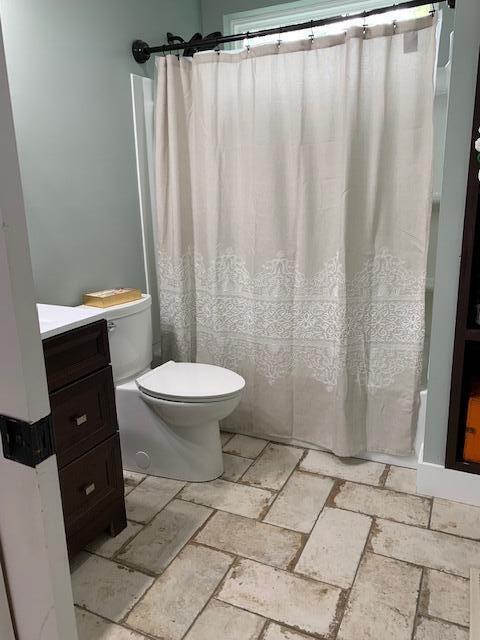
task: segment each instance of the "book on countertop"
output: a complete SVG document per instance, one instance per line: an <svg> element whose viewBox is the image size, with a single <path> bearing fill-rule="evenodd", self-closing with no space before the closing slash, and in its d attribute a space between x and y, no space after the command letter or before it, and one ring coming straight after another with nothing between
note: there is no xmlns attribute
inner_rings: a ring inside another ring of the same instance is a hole
<svg viewBox="0 0 480 640"><path fill-rule="evenodd" d="M115 288L89 293L83 295L83 304L89 306L105 308L134 301L141 298L142 294L140 289L126 288Z"/></svg>

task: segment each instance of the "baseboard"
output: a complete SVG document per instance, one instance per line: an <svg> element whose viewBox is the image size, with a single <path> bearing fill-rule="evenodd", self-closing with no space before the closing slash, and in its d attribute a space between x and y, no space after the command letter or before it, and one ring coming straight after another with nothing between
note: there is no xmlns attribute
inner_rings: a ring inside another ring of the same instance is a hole
<svg viewBox="0 0 480 640"><path fill-rule="evenodd" d="M375 462L414 469L418 468L418 461L416 455L404 456L399 456L377 453L365 452L354 456L357 458Z"/></svg>
<svg viewBox="0 0 480 640"><path fill-rule="evenodd" d="M480 475L472 474L446 468L444 466L426 462L423 459L423 446L419 458L417 473L417 492L421 494L442 498L476 506L480 506Z"/></svg>

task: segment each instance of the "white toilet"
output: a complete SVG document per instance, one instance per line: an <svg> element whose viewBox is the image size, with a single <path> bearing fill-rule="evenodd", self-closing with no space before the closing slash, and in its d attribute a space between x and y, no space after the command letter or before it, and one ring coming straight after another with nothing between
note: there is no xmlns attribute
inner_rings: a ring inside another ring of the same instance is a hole
<svg viewBox="0 0 480 640"><path fill-rule="evenodd" d="M140 300L105 309L108 322L111 357L116 393L117 409L124 469L188 481L205 481L214 479L224 473L220 439L219 420L227 417L238 405L246 382L241 376L227 369L207 364L169 362L151 370L152 351L151 297L144 294Z"/></svg>

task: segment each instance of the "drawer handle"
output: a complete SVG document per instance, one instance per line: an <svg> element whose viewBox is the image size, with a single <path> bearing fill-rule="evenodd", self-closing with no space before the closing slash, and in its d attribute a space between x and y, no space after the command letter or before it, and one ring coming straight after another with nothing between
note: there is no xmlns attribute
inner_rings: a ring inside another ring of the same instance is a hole
<svg viewBox="0 0 480 640"><path fill-rule="evenodd" d="M85 423L87 422L87 415L86 413L79 416L75 416L73 419L74 423L75 421L76 426L80 426Z"/></svg>
<svg viewBox="0 0 480 640"><path fill-rule="evenodd" d="M83 490L86 496L88 496L94 492L96 487L94 483L90 483L83 488Z"/></svg>

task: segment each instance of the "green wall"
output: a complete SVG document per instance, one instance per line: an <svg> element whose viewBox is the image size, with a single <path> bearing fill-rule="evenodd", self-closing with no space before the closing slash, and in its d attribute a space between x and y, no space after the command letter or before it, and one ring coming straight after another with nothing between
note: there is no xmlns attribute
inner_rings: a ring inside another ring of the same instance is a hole
<svg viewBox="0 0 480 640"><path fill-rule="evenodd" d="M36 287L37 299L46 303L79 304L81 292L112 286L145 286L138 201L129 73L147 74L153 68L135 64L130 53L131 41L137 37L153 43L162 42L166 31L171 30L189 38L201 26L199 0L0 0L0 14L3 30Z"/></svg>

